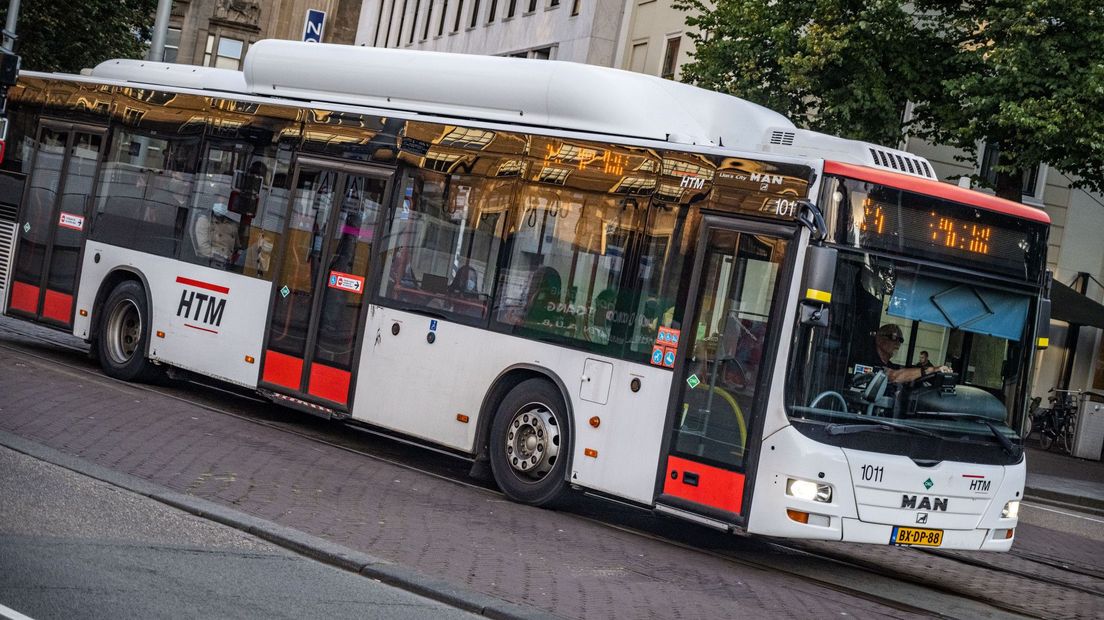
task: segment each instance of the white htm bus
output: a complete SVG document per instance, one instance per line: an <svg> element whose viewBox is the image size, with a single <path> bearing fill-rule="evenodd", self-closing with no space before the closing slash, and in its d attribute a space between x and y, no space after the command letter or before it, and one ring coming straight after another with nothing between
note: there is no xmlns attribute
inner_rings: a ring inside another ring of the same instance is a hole
<svg viewBox="0 0 1104 620"><path fill-rule="evenodd" d="M929 162L908 153L797 129L782 116L739 99L648 76L572 63L264 41L251 46L242 72L127 60L105 62L84 76L24 72L10 94L10 129L0 185L0 299L6 314L59 328L89 341L108 376L137 381L171 367L247 387L285 406L390 432L471 458L514 500L542 506L577 488L713 527L774 536L1000 551L1011 546L1025 477L1021 432L1034 352L1049 315L1045 261L1049 220L1041 211L936 181Z"/></svg>

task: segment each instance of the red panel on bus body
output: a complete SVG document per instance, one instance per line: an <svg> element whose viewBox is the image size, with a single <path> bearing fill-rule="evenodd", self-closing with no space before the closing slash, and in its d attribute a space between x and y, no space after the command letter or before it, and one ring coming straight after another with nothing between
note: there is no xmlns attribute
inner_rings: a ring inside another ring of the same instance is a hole
<svg viewBox="0 0 1104 620"><path fill-rule="evenodd" d="M22 282L14 281L12 284L12 292L9 307L22 312L30 314L36 314L38 309L39 288Z"/></svg>
<svg viewBox="0 0 1104 620"><path fill-rule="evenodd" d="M265 382L286 387L292 390L299 391L302 377L303 361L304 360L271 350L266 350L262 380Z"/></svg>
<svg viewBox="0 0 1104 620"><path fill-rule="evenodd" d="M310 377L308 385L308 393L315 396L334 402L343 404L347 403L351 375L349 371L341 370L316 363L312 363L310 371Z"/></svg>
<svg viewBox="0 0 1104 620"><path fill-rule="evenodd" d="M673 456L668 456L667 473L665 477L664 494L738 514L741 510L745 478L743 474L699 463ZM690 484L696 476L696 484ZM685 475L691 474L690 479Z"/></svg>
<svg viewBox="0 0 1104 620"><path fill-rule="evenodd" d="M937 181L894 172L885 171L858 165L825 160L824 173L880 184L903 190L935 197L1041 223L1050 224L1050 219L1045 211L988 194Z"/></svg>
<svg viewBox="0 0 1104 620"><path fill-rule="evenodd" d="M62 323L69 324L72 313L73 296L68 294L58 292L47 289L43 306L42 313L43 317Z"/></svg>

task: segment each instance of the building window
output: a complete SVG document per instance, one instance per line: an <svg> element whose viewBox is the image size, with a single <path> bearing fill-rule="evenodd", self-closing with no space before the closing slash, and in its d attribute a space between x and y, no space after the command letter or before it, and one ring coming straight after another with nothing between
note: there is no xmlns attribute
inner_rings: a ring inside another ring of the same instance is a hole
<svg viewBox="0 0 1104 620"><path fill-rule="evenodd" d="M537 4L537 0L528 0L528 5L527 12L530 13L534 12L536 9Z"/></svg>
<svg viewBox="0 0 1104 620"><path fill-rule="evenodd" d="M469 27L474 28L478 25L478 21L480 5L480 0L473 0L473 3Z"/></svg>
<svg viewBox="0 0 1104 620"><path fill-rule="evenodd" d="M208 34L203 63L206 66L235 70L240 70L241 62L245 49L245 41L220 35Z"/></svg>
<svg viewBox="0 0 1104 620"><path fill-rule="evenodd" d="M571 16L578 16L580 12L581 8L581 0L573 0L571 12Z"/></svg>
<svg viewBox="0 0 1104 620"><path fill-rule="evenodd" d="M549 0L549 8L555 8L559 6L560 2L559 0Z"/></svg>
<svg viewBox="0 0 1104 620"><path fill-rule="evenodd" d="M162 60L164 62L173 63L177 62L179 47L181 36L181 28L168 27L166 32Z"/></svg>
<svg viewBox="0 0 1104 620"><path fill-rule="evenodd" d="M507 19L515 17L517 5L517 0L509 0L508 8L507 13Z"/></svg>
<svg viewBox="0 0 1104 620"><path fill-rule="evenodd" d="M497 8L498 0L491 0L487 22L489 24L493 23L496 17L496 12Z"/></svg>
<svg viewBox="0 0 1104 620"><path fill-rule="evenodd" d="M429 0L427 8L427 13L421 38L422 42L428 39L433 13L433 0Z"/></svg>
<svg viewBox="0 0 1104 620"><path fill-rule="evenodd" d="M459 31L462 19L464 2L463 0L458 0L457 8L454 22L452 30L454 33Z"/></svg>
<svg viewBox="0 0 1104 620"><path fill-rule="evenodd" d="M681 39L681 35L667 40L666 48L661 73L661 77L665 79L674 79Z"/></svg>
<svg viewBox="0 0 1104 620"><path fill-rule="evenodd" d="M1000 157L1000 151L998 143L985 143L981 158L980 175L990 186L995 187L997 180L997 172L995 168L998 164ZM1036 166L1023 172L1021 194L1033 198L1038 197L1040 170L1042 166Z"/></svg>
<svg viewBox="0 0 1104 620"><path fill-rule="evenodd" d="M507 57L547 60L552 58L554 51L554 46L547 47L539 48L523 51L506 54Z"/></svg>
<svg viewBox="0 0 1104 620"><path fill-rule="evenodd" d="M448 0L444 0L442 7L437 34L438 37L443 35L448 6Z"/></svg>
<svg viewBox="0 0 1104 620"><path fill-rule="evenodd" d="M642 73L646 71L646 64L648 48L648 41L642 41L632 45L629 70L635 72Z"/></svg>
<svg viewBox="0 0 1104 620"><path fill-rule="evenodd" d="M414 42L416 29L417 29L417 20L419 15L420 9L420 0L415 0L414 12L411 27L409 34L408 40L408 44L412 44Z"/></svg>
<svg viewBox="0 0 1104 620"><path fill-rule="evenodd" d="M404 0L402 6L399 16L399 20L397 32L396 31L395 47L401 46L402 38L408 6L407 0Z"/></svg>

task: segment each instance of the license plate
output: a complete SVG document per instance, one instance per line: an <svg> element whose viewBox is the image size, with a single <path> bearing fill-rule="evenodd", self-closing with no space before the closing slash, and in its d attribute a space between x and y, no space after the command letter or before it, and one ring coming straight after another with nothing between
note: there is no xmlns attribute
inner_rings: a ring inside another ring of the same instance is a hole
<svg viewBox="0 0 1104 620"><path fill-rule="evenodd" d="M891 538L890 544L900 545L923 546L927 546L936 547L941 545L944 530L914 528L906 527L894 527Z"/></svg>

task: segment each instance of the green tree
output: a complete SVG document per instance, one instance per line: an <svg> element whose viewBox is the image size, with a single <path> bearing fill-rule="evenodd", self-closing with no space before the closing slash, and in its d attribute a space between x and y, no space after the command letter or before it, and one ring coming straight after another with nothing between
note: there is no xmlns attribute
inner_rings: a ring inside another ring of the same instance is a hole
<svg viewBox="0 0 1104 620"><path fill-rule="evenodd" d="M18 18L16 51L22 57L22 68L37 71L77 72L111 58L142 58L150 41L157 0L82 0L75 2L64 0L24 0L21 4ZM0 19L6 20L7 7L0 14Z"/></svg>
<svg viewBox="0 0 1104 620"><path fill-rule="evenodd" d="M1104 9L1097 0L922 0L909 4L879 0L863 2L844 0L676 0L676 5L690 13L686 24L697 29L695 60L683 67L684 80L752 100L787 114L798 126L884 144L897 144L905 132L962 149L975 158L978 143L999 143L997 194L1019 201L1023 170L1045 163L1076 177L1080 185L1104 191ZM903 113L908 102L913 104L911 119L906 124Z"/></svg>

